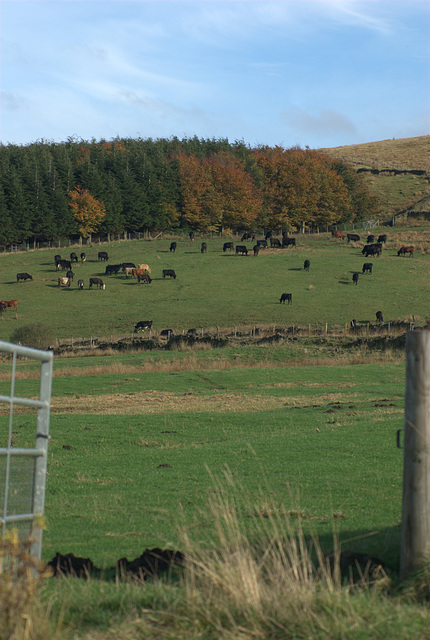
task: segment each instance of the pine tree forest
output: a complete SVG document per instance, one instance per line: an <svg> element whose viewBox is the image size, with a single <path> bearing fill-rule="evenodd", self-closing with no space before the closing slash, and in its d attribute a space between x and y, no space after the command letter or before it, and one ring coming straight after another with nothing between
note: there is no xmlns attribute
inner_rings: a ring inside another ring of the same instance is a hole
<svg viewBox="0 0 430 640"><path fill-rule="evenodd" d="M361 176L347 164L312 150L261 147L251 148L241 141L232 143L225 139L173 138L167 139L124 139L83 141L71 138L62 143L39 141L23 146L1 144L0 227L0 245L54 241L58 238L129 233L158 233L164 231L195 231L204 233L239 232L271 229L293 231L302 228L326 227L341 223L350 223L377 216L379 209L378 199L369 192Z"/></svg>

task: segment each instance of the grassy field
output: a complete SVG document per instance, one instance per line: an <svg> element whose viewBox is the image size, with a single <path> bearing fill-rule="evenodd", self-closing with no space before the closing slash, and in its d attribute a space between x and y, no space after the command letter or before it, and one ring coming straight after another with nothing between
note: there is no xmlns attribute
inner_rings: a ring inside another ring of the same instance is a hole
<svg viewBox="0 0 430 640"><path fill-rule="evenodd" d="M232 327L243 324L289 324L328 323L342 326L353 318L361 322L375 322L375 312L382 309L385 320L424 319L429 312L430 228L425 226L421 228L404 228L388 231L389 239L381 257L373 259L374 271L371 276L361 275L358 287L352 284L352 272L360 271L365 260L361 252L363 241L349 246L346 241L336 241L328 234L297 236L297 249L265 250L258 256L236 256L222 251L223 239L207 239L208 254L200 254L200 241L179 240L176 254L168 251L170 240L121 242L102 247L108 249L111 264L127 261L150 264L153 280L150 285L137 284L136 280L124 275L104 276L106 263L97 262L98 246L87 250L88 262L74 266L76 277L70 289L58 288L54 259L55 250L43 250L1 256L1 299L18 299L18 312L7 310L0 321L0 338L8 341L16 328L38 321L50 327L55 338L123 335L132 332L136 322L143 319L153 320L155 332L168 328L179 331L195 328ZM397 249L402 243L414 244L417 249L413 258L397 258ZM106 290L88 290L89 276L101 276L106 284ZM16 272L26 271L33 276L33 281L16 283ZM293 294L293 305L279 305L280 296L285 291ZM164 268L173 268L177 275L176 280L161 277ZM309 273L302 270L305 258L312 262ZM77 287L77 278L85 280L85 289L81 292Z"/></svg>
<svg viewBox="0 0 430 640"><path fill-rule="evenodd" d="M340 339L307 339L231 345L222 349L161 351L75 357L55 357L49 450L43 558L49 561L57 552L90 558L99 567L113 567L120 556L132 560L148 548L165 546L186 552L189 562L182 579L141 584L104 580L49 580L40 588L34 610L18 608L26 591L18 581L13 602L0 574L0 640L10 640L8 621L16 608L22 639L45 640L267 639L380 640L397 636L405 640L428 640L430 625L427 574L401 591L396 585L399 558L403 454L396 446L396 432L403 427L405 356L397 340ZM0 322L0 337L7 340L15 328L37 320L51 326L57 337L110 335L130 332L137 319L152 318L156 330L261 324L328 322L375 321L375 311L382 308L385 319L427 319L429 311L430 232L426 226L388 231L389 241L370 276L361 275L357 288L351 284L352 271L362 271L361 243L336 242L327 234L299 237L297 249L264 252L258 258L223 255L221 239L208 239L209 254L201 255L198 242L180 241L176 255L168 253L169 240L119 243L108 247L112 263L124 261L147 262L152 267L153 283L144 287L122 276L106 278L106 291L58 290L52 250L0 257L3 299L18 298L18 317L8 309ZM315 555L331 552L337 539L341 549L365 553L380 559L385 569L366 586L345 587ZM33 445L36 415L14 408L13 446ZM37 396L39 384L34 364L18 362L15 395ZM87 252L89 261L75 269L81 278L102 274L105 266L96 261L96 246ZM9 394L11 363L0 361L0 394ZM417 245L414 258L398 258L395 250L403 242ZM35 281L16 284L17 271L32 272ZM2 447L9 410L6 405L0 412ZM293 292L293 306L279 305L282 291ZM162 281L162 268L175 268L178 279ZM305 257L311 260L311 272L302 271ZM310 535L318 539L308 547Z"/></svg>

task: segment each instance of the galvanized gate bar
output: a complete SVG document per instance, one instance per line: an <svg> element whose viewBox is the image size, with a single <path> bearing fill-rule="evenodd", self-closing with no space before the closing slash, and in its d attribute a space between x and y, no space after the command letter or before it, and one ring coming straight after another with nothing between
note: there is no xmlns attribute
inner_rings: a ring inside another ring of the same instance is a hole
<svg viewBox="0 0 430 640"><path fill-rule="evenodd" d="M7 447L0 449L0 458L6 458L6 466L4 476L4 488L3 505L0 505L0 524L1 530L4 536L7 524L29 521L32 528L32 552L37 558L41 558L42 528L39 519L44 514L47 461L47 453L49 433L50 406L52 385L53 355L52 351L42 351L0 341L0 352L5 352L13 355L12 364L11 388L9 396L0 395L0 401L9 405L9 418ZM34 465L30 486L32 494L28 496L31 503L31 511L24 513L10 513L9 505L11 492L14 488L11 479L12 459L34 457ZM13 448L12 443L13 410L15 405L30 407L37 410L36 442L34 448ZM18 356L41 361L39 399L22 398L15 395L16 365Z"/></svg>

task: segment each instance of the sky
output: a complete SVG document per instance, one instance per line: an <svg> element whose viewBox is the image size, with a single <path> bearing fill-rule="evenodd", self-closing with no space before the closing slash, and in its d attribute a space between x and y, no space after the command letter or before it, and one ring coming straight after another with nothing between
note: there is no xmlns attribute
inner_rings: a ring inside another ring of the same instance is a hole
<svg viewBox="0 0 430 640"><path fill-rule="evenodd" d="M0 143L24 145L41 140L60 143L70 139L89 140L182 138L227 139L231 142L242 141L251 146L268 146L324 148L427 135L430 127L430 66L429 62L430 4L429 0L192 0L0 0L1 67Z"/></svg>

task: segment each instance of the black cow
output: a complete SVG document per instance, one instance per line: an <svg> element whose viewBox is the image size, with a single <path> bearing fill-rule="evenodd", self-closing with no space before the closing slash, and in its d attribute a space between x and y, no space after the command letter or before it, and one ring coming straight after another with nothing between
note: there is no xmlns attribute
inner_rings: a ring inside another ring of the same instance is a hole
<svg viewBox="0 0 430 640"><path fill-rule="evenodd" d="M107 275L118 274L122 267L122 265L120 264L116 264L114 265L107 265L105 271L105 275Z"/></svg>
<svg viewBox="0 0 430 640"><path fill-rule="evenodd" d="M236 255L242 254L243 255L248 255L248 251L246 246L242 245L237 245L235 249Z"/></svg>
<svg viewBox="0 0 430 640"><path fill-rule="evenodd" d="M56 265L61 262L61 259L62 261L61 255L57 254L54 257L54 261Z"/></svg>
<svg viewBox="0 0 430 640"><path fill-rule="evenodd" d="M254 256L257 256L259 253L261 247L259 246L261 245L256 244L255 246L254 244L253 250Z"/></svg>
<svg viewBox="0 0 430 640"><path fill-rule="evenodd" d="M255 240L255 233L253 232L244 232L244 233L241 238L241 241L254 240Z"/></svg>
<svg viewBox="0 0 430 640"><path fill-rule="evenodd" d="M282 247L280 240L277 238L270 237L270 245L273 249L273 247L280 248Z"/></svg>
<svg viewBox="0 0 430 640"><path fill-rule="evenodd" d="M138 321L134 328L134 332L140 331L144 331L147 327L150 331L153 323L153 321Z"/></svg>
<svg viewBox="0 0 430 640"><path fill-rule="evenodd" d="M267 246L267 240L263 239L259 239L258 241L257 239L257 245L263 248L266 248Z"/></svg>
<svg viewBox="0 0 430 640"><path fill-rule="evenodd" d="M189 239L192 241L194 241L195 238L194 233L195 232L191 231L189 233Z"/></svg>
<svg viewBox="0 0 430 640"><path fill-rule="evenodd" d="M57 264L57 271L60 267L63 270L68 269L66 270L71 270L71 262L72 261L63 259L58 263Z"/></svg>
<svg viewBox="0 0 430 640"><path fill-rule="evenodd" d="M25 272L21 273L18 273L17 276L17 282L19 282L21 280L25 281L28 280L33 280L33 277L29 274Z"/></svg>
<svg viewBox="0 0 430 640"><path fill-rule="evenodd" d="M386 243L387 239L387 235L385 234L381 234L383 235L379 235L378 239L378 243Z"/></svg>
<svg viewBox="0 0 430 640"><path fill-rule="evenodd" d="M309 271L310 266L310 262L308 259L304 261L304 269L305 271Z"/></svg>
<svg viewBox="0 0 430 640"><path fill-rule="evenodd" d="M206 242L202 242L201 247L201 253L205 253L207 250L207 244Z"/></svg>
<svg viewBox="0 0 430 640"><path fill-rule="evenodd" d="M73 271L72 270L68 270L66 274L66 277L69 278L70 282L73 282L74 275L75 275Z"/></svg>
<svg viewBox="0 0 430 640"><path fill-rule="evenodd" d="M3 312L7 310L7 306L4 302L0 302L0 316L2 316Z"/></svg>
<svg viewBox="0 0 430 640"><path fill-rule="evenodd" d="M348 244L351 240L351 242L356 242L360 240L360 236L357 234L349 234L348 232L347 237Z"/></svg>
<svg viewBox="0 0 430 640"><path fill-rule="evenodd" d="M223 246L223 252L226 252L227 250L234 251L234 243L232 242L225 242Z"/></svg>
<svg viewBox="0 0 430 640"><path fill-rule="evenodd" d="M273 232L272 231L268 231L265 233L265 237L266 241L270 239L272 236Z"/></svg>
<svg viewBox="0 0 430 640"><path fill-rule="evenodd" d="M152 281L151 277L146 273L137 273L137 280L139 285L142 282L150 284Z"/></svg>
<svg viewBox="0 0 430 640"><path fill-rule="evenodd" d="M78 257L76 253L75 252L71 252L70 255L70 261L73 262L78 262Z"/></svg>
<svg viewBox="0 0 430 640"><path fill-rule="evenodd" d="M367 257L370 255L375 255L379 257L379 256L382 252L382 245L378 243L379 244L374 244L366 245L363 247L362 254L366 256Z"/></svg>
<svg viewBox="0 0 430 640"><path fill-rule="evenodd" d="M354 274L353 272L352 280L355 285L358 285L359 275L358 271L357 273L356 271Z"/></svg>
<svg viewBox="0 0 430 640"><path fill-rule="evenodd" d="M170 329L165 329L160 332L160 337L164 337L168 339L170 339L171 335L173 335L173 331Z"/></svg>
<svg viewBox="0 0 430 640"><path fill-rule="evenodd" d="M177 247L177 243L175 242L173 242L171 243L169 248L170 252L175 252Z"/></svg>
<svg viewBox="0 0 430 640"><path fill-rule="evenodd" d="M82 263L83 262L87 261L86 260L86 256L85 252L82 252L80 255Z"/></svg>
<svg viewBox="0 0 430 640"><path fill-rule="evenodd" d="M290 245L295 247L296 245L296 240L297 239L293 238L284 237L282 243L282 247L284 248L290 246Z"/></svg>
<svg viewBox="0 0 430 640"><path fill-rule="evenodd" d="M362 268L362 272L363 274L366 273L372 274L373 264L374 263L364 263Z"/></svg>
<svg viewBox="0 0 430 640"><path fill-rule="evenodd" d="M84 288L84 281L81 279L79 279L77 285L78 283L78 289L83 290Z"/></svg>
<svg viewBox="0 0 430 640"><path fill-rule="evenodd" d="M292 294L290 293L283 293L282 295L281 293L280 303L284 303L287 302L288 304L292 304Z"/></svg>
<svg viewBox="0 0 430 640"><path fill-rule="evenodd" d="M377 321L382 323L383 321L383 315L381 311L377 311L376 313L376 317Z"/></svg>
<svg viewBox="0 0 430 640"><path fill-rule="evenodd" d="M367 244L371 244L374 243L375 237L374 235L370 234L367 237L366 242Z"/></svg>
<svg viewBox="0 0 430 640"><path fill-rule="evenodd" d="M166 269L162 271L163 279L168 276L171 278L172 278L176 279L176 275L174 270L172 269Z"/></svg>
<svg viewBox="0 0 430 640"><path fill-rule="evenodd" d="M123 273L125 273L126 269L136 268L136 266L134 263L128 262L123 262L125 263L121 263L120 267L122 268Z"/></svg>
<svg viewBox="0 0 430 640"><path fill-rule="evenodd" d="M102 280L102 279L96 277L92 277L89 281L89 288L91 289L93 285L96 286L97 289L105 289L105 285Z"/></svg>
<svg viewBox="0 0 430 640"><path fill-rule="evenodd" d="M98 260L101 261L107 261L109 260L108 253L105 251L102 251L98 252Z"/></svg>

